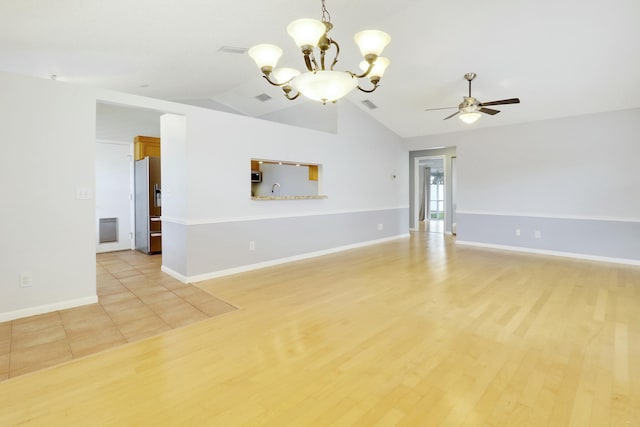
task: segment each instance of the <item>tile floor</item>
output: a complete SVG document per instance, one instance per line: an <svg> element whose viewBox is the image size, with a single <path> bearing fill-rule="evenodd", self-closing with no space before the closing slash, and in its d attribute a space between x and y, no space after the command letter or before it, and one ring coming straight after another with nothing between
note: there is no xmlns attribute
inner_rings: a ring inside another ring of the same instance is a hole
<svg viewBox="0 0 640 427"><path fill-rule="evenodd" d="M238 309L195 286L184 284L161 272L161 255L148 256L136 251L123 251L97 255L97 291L100 303L0 323L0 381L123 344L155 335L162 332Z"/></svg>

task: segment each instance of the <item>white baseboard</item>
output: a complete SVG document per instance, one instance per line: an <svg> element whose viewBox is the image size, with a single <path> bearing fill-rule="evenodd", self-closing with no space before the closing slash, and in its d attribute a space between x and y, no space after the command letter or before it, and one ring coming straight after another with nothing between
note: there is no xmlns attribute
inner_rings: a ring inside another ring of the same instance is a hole
<svg viewBox="0 0 640 427"><path fill-rule="evenodd" d="M98 303L98 295L94 296L59 302L57 303L44 305L22 309L8 312L0 313L0 322L10 321L17 319L51 312L91 304Z"/></svg>
<svg viewBox="0 0 640 427"><path fill-rule="evenodd" d="M189 283L189 278L167 267L163 265L161 267L161 271L169 275L183 283Z"/></svg>
<svg viewBox="0 0 640 427"><path fill-rule="evenodd" d="M597 256L566 252L546 250L522 247L518 247L475 242L467 241L457 240L455 244L485 248L497 249L511 251L527 253L547 255L561 257L586 260L612 263L630 265L640 266L640 260L625 259Z"/></svg>
<svg viewBox="0 0 640 427"><path fill-rule="evenodd" d="M283 258L227 269L199 275L189 276L182 275L166 267L162 266L162 271L168 274L184 283L192 283L226 276L259 269L278 265L302 260L321 256L357 248L369 246L395 240L402 238L407 238L411 235L407 233L386 238L337 247L325 250L307 253L290 257Z"/></svg>
<svg viewBox="0 0 640 427"><path fill-rule="evenodd" d="M99 247L101 246L96 247L96 253L106 253L122 251L136 249L129 246L131 245L127 246L123 246L119 247L118 246L105 248L106 247Z"/></svg>

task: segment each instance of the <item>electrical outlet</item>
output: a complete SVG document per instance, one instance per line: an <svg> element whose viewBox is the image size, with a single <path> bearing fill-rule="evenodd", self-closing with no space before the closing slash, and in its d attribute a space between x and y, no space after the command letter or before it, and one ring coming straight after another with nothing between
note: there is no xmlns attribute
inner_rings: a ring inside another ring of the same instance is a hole
<svg viewBox="0 0 640 427"><path fill-rule="evenodd" d="M521 235L521 231L520 229L516 229L515 232L515 236L519 237Z"/></svg>
<svg viewBox="0 0 640 427"><path fill-rule="evenodd" d="M541 232L538 230L537 229L534 233L535 240L536 239L540 239L541 237Z"/></svg>
<svg viewBox="0 0 640 427"><path fill-rule="evenodd" d="M383 230L383 224L377 224L377 230Z"/></svg>
<svg viewBox="0 0 640 427"><path fill-rule="evenodd" d="M27 287L31 287L33 284L33 276L31 272L21 272L19 276L19 286L23 288Z"/></svg>
<svg viewBox="0 0 640 427"><path fill-rule="evenodd" d="M251 240L253 241L249 241L249 251L255 251L255 241Z"/></svg>

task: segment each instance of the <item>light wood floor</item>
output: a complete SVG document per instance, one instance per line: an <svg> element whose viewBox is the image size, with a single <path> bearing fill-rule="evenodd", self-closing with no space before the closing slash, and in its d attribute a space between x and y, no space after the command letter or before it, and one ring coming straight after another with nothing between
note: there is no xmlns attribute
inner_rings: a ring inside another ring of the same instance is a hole
<svg viewBox="0 0 640 427"><path fill-rule="evenodd" d="M640 422L640 268L457 246L447 236L416 232L410 238L205 282L199 286L244 309L52 368L0 382L0 425L52 426L410 426L637 426Z"/></svg>
<svg viewBox="0 0 640 427"><path fill-rule="evenodd" d="M19 319L0 323L0 381L131 342L140 340L168 330L232 311L236 308L198 288L181 282L160 271L161 255L148 256L134 250L97 254L97 291L99 303Z"/></svg>

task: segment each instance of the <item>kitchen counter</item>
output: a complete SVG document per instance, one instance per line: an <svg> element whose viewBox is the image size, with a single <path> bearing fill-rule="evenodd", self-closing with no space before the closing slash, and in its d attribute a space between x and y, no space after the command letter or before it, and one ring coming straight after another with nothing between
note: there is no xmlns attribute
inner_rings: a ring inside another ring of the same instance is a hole
<svg viewBox="0 0 640 427"><path fill-rule="evenodd" d="M329 197L325 195L305 195L303 196L263 196L251 197L252 200L262 201L271 200L306 200L321 199L325 199Z"/></svg>

